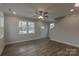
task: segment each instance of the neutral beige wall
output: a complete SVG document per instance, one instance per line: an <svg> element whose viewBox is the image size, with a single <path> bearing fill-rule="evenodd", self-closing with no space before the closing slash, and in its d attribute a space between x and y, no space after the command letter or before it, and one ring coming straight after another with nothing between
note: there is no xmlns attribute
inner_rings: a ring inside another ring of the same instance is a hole
<svg viewBox="0 0 79 59"><path fill-rule="evenodd" d="M51 30L50 31L50 35L49 35L51 39L52 40L53 40L64 43L72 45L79 47L79 15L77 14L75 15L68 15L58 23L57 23L55 28Z"/></svg>
<svg viewBox="0 0 79 59"><path fill-rule="evenodd" d="M74 14L76 15L68 15L59 23L58 24L63 30L71 33L74 35L75 35L79 36L79 14Z"/></svg>
<svg viewBox="0 0 79 59"><path fill-rule="evenodd" d="M35 34L25 34L26 35L18 34L19 29L18 29L18 22L19 20L24 19L20 17L15 17L15 16L5 16L5 24L7 25L5 27L6 27L6 44L16 43L16 42L29 41L29 40L40 39L40 38L45 38L46 37L46 31L45 31L45 34L42 35L42 30L41 30L41 26L42 24L40 23L40 21L35 21L35 20L27 19L26 21L29 21L30 20L30 21L34 21L35 22ZM45 29L47 29L46 27ZM42 36L41 36L42 35Z"/></svg>

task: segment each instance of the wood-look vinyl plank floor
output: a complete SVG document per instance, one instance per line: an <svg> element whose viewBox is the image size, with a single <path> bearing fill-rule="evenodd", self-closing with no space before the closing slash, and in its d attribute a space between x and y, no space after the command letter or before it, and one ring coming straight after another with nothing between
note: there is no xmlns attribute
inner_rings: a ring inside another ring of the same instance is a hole
<svg viewBox="0 0 79 59"><path fill-rule="evenodd" d="M78 56L79 54L79 48L65 44L57 42L47 39L39 39L37 40L33 40L19 43L7 45L6 46L2 54L2 56Z"/></svg>

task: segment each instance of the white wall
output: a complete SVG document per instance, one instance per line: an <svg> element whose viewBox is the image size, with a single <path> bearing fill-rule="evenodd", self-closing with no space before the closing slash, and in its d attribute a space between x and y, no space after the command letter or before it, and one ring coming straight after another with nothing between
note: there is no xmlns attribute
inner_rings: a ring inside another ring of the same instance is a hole
<svg viewBox="0 0 79 59"><path fill-rule="evenodd" d="M9 16L5 16L5 20L6 28L6 44L9 44L19 42L32 40L36 39L45 38L46 36L46 35L45 33L42 37L41 35L42 31L41 30L41 25L40 21L36 21L29 19L28 19L25 21L31 20L29 21L34 21L35 23L35 34L29 34L21 35L23 34L18 34L19 32L17 31L19 31L18 27L18 23L20 19L23 19L21 17ZM45 27L45 29L46 29L46 28Z"/></svg>
<svg viewBox="0 0 79 59"><path fill-rule="evenodd" d="M4 38L0 38L0 56L3 50L5 45L5 41ZM4 16L2 12L0 12L0 17L1 15L3 20L4 20Z"/></svg>
<svg viewBox="0 0 79 59"><path fill-rule="evenodd" d="M63 19L57 24L56 23L56 27L54 29L50 30L50 35L49 35L51 40L57 41L63 43L64 43L78 47L79 47L79 29L78 31L79 27L79 15L73 16L75 15L69 15L67 16Z"/></svg>

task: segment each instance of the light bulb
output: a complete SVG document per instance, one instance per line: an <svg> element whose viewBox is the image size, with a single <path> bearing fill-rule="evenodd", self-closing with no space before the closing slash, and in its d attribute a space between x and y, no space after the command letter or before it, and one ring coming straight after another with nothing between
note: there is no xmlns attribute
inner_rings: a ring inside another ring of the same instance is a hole
<svg viewBox="0 0 79 59"><path fill-rule="evenodd" d="M15 10L14 12L13 10L13 14L16 14Z"/></svg>
<svg viewBox="0 0 79 59"><path fill-rule="evenodd" d="M40 16L37 18L42 19L43 19L43 16Z"/></svg>

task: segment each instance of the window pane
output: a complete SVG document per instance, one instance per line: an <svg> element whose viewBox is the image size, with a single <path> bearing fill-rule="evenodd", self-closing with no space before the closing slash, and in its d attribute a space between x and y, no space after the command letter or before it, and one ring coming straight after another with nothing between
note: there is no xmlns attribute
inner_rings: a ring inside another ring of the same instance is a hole
<svg viewBox="0 0 79 59"><path fill-rule="evenodd" d="M19 21L19 33L22 34L26 34L27 32L27 22L25 21Z"/></svg>
<svg viewBox="0 0 79 59"><path fill-rule="evenodd" d="M43 26L41 26L41 29L45 29L45 27Z"/></svg>
<svg viewBox="0 0 79 59"><path fill-rule="evenodd" d="M4 21L0 15L0 38L3 38L4 34Z"/></svg>
<svg viewBox="0 0 79 59"><path fill-rule="evenodd" d="M28 33L35 33L35 23L33 22L28 22Z"/></svg>
<svg viewBox="0 0 79 59"><path fill-rule="evenodd" d="M56 24L52 23L50 25L50 29L53 29L55 25Z"/></svg>

